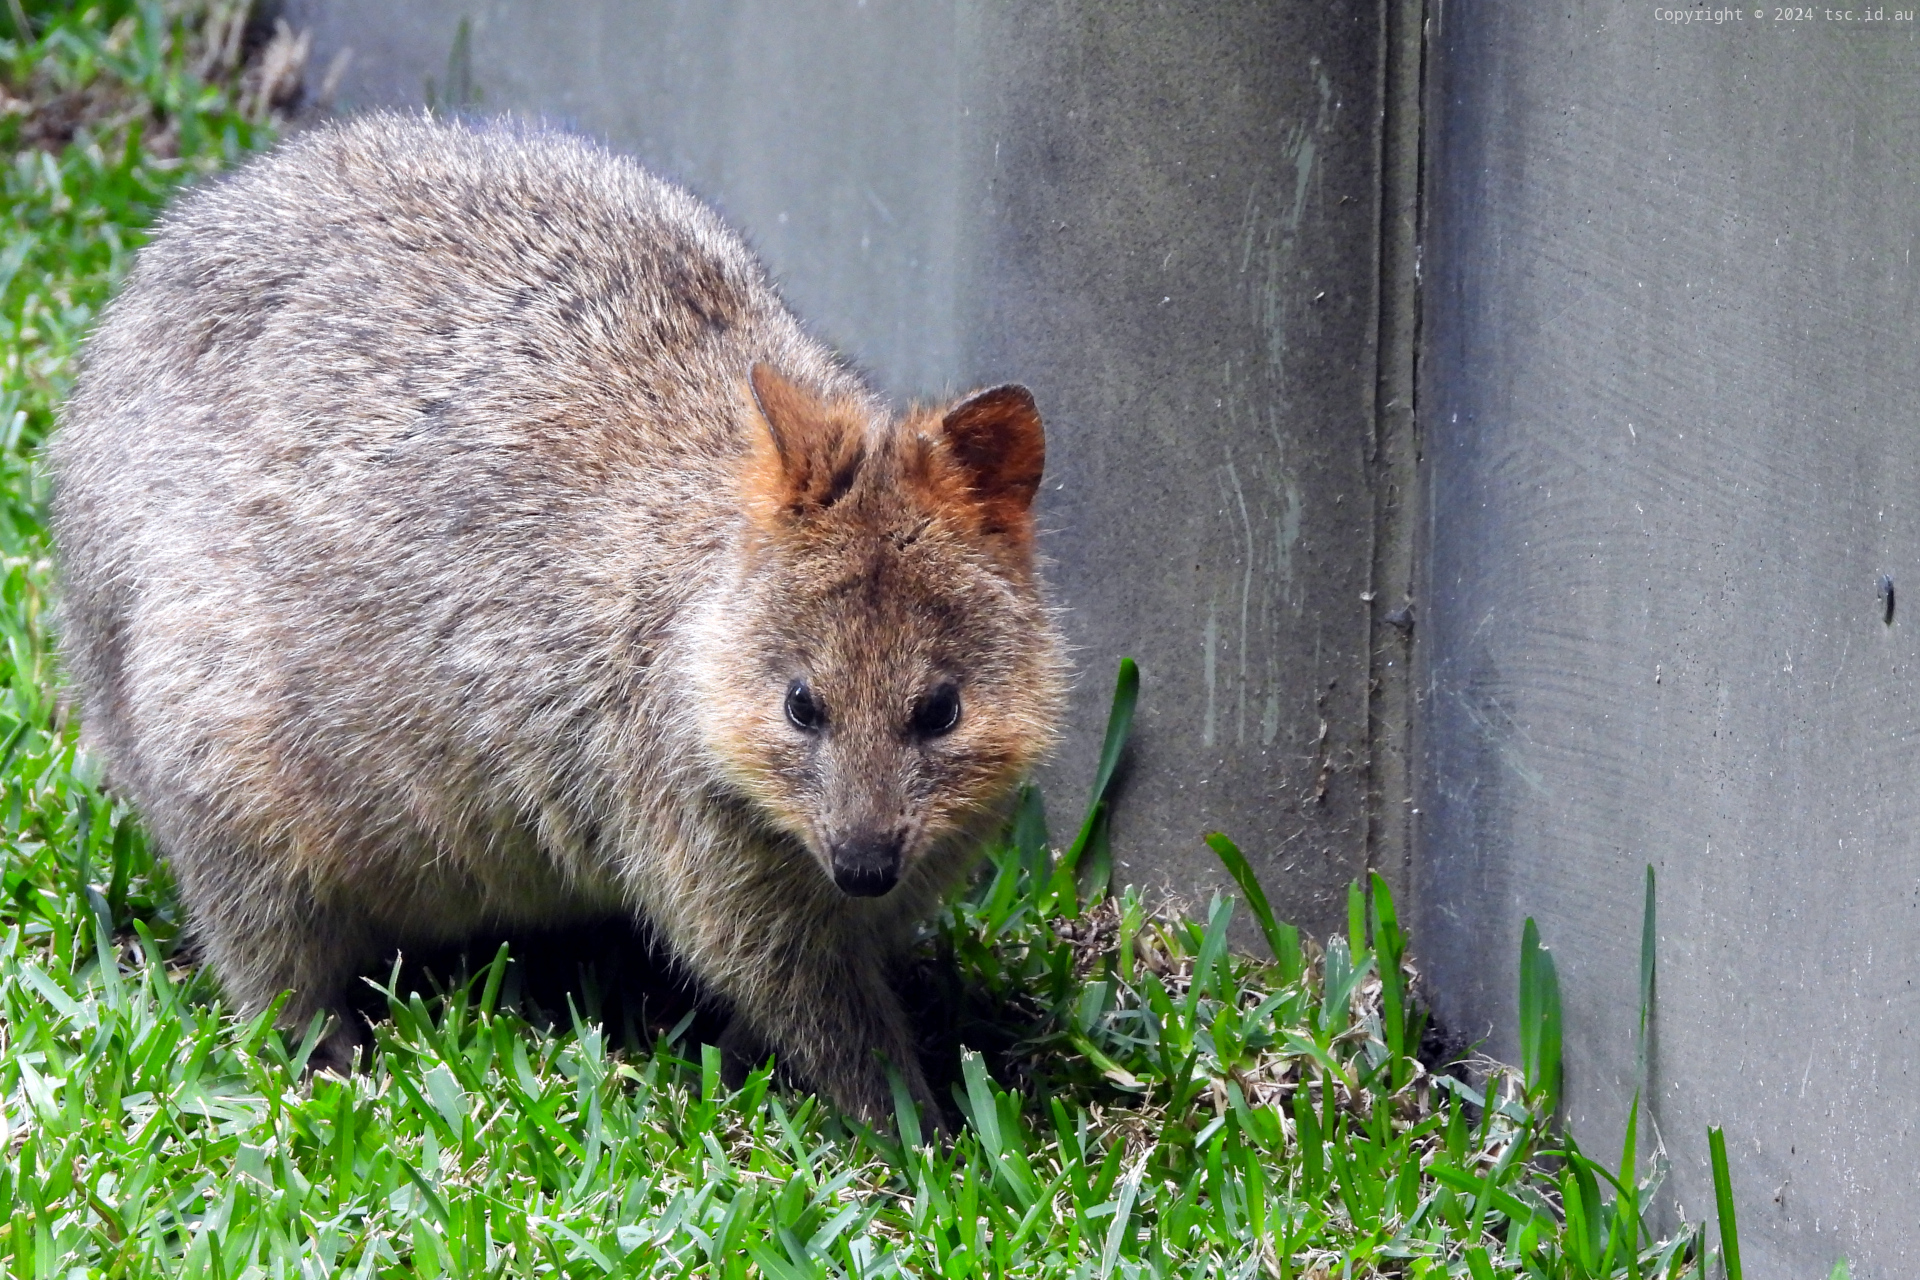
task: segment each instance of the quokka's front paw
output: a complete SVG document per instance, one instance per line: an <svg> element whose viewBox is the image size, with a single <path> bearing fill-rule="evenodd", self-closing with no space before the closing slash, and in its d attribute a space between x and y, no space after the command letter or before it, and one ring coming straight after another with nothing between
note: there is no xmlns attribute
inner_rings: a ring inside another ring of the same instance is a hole
<svg viewBox="0 0 1920 1280"><path fill-rule="evenodd" d="M891 1131L897 1122L899 1097L902 1089L913 1104L922 1137L951 1138L954 1132L948 1108L929 1085L919 1059L910 1057L901 1067L895 1065L877 1050L874 1055L877 1078L862 1081L859 1104L842 1103L842 1109L883 1130Z"/></svg>
<svg viewBox="0 0 1920 1280"><path fill-rule="evenodd" d="M374 1041L371 1028L359 1014L343 1003L330 1009L328 1026L306 1063L305 1074L310 1077L322 1073L331 1074L345 1079L356 1072L371 1069Z"/></svg>
<svg viewBox="0 0 1920 1280"><path fill-rule="evenodd" d="M737 1016L731 1020L719 1039L717 1046L721 1054L721 1079L728 1089L737 1091L743 1087L750 1074L766 1064L769 1058L775 1056L763 1037L751 1028L744 1019Z"/></svg>

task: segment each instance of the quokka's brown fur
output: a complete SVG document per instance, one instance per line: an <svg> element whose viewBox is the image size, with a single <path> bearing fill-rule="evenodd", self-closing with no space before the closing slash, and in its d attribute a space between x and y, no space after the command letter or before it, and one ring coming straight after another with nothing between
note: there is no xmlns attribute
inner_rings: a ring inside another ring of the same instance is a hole
<svg viewBox="0 0 1920 1280"><path fill-rule="evenodd" d="M694 975L735 1007L734 1049L774 1048L794 1074L869 1117L891 1106L883 1056L927 1095L888 962L968 866L968 852L1048 742L1063 683L1062 645L1035 576L1030 505L1041 475L1043 432L1030 395L1008 386L894 420L862 379L801 328L744 244L697 200L588 142L522 125L474 126L383 116L312 132L176 205L100 323L51 451L64 655L79 693L84 737L172 862L197 936L235 1003L256 1011L290 988L287 1025L335 1012L327 1060L349 1062L363 1033L341 1002L347 983L384 951L625 908L640 916Z"/></svg>

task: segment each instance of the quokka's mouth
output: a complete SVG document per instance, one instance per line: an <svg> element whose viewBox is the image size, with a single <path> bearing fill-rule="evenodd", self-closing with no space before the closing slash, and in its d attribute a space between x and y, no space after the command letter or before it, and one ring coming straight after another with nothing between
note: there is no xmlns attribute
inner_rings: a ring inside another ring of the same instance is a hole
<svg viewBox="0 0 1920 1280"><path fill-rule="evenodd" d="M851 897L867 898L883 896L892 890L899 878L897 868L875 871L835 868L834 881L842 892Z"/></svg>

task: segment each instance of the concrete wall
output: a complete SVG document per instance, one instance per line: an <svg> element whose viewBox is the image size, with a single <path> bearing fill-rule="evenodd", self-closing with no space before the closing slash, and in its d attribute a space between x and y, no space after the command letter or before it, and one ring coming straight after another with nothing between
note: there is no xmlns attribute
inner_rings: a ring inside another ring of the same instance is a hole
<svg viewBox="0 0 1920 1280"><path fill-rule="evenodd" d="M1673 1162L1677 1200L1694 1219L1712 1216L1704 1129L1726 1126L1749 1275L1822 1275L1845 1252L1856 1280L1920 1275L1920 1219L1911 1204L1920 1157L1920 695L1920 37L1909 6L1788 22L1771 6L1718 25L1661 23L1654 4L1441 3L1433 15L1422 420L1429 475L1430 582L1424 598L1418 934L1443 1016L1457 1029L1511 1055L1515 959L1523 917L1537 917L1565 983L1570 1118L1591 1149L1614 1152L1632 1091L1642 867L1658 868L1660 925L1650 1116ZM1876 589L1883 573L1896 579L1896 612L1889 626Z"/></svg>
<svg viewBox="0 0 1920 1280"><path fill-rule="evenodd" d="M713 200L761 248L798 312L903 398L1016 379L1033 386L1050 427L1044 544L1082 672L1069 739L1049 788L1057 831L1077 822L1119 655L1138 657L1146 690L1115 844L1126 877L1198 893L1221 880L1200 835L1224 827L1257 858L1280 910L1316 929L1336 924L1342 887L1367 858L1367 753L1373 533L1381 34L1376 3L1260 4L862 0L542 3L538 0L289 0L287 16L314 32L316 65L351 47L340 107L419 106L432 76L439 99L545 116L603 137Z"/></svg>

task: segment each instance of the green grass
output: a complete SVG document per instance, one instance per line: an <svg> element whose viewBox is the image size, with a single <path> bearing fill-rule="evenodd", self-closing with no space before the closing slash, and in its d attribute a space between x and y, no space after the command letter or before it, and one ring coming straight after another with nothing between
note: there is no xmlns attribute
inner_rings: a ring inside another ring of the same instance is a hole
<svg viewBox="0 0 1920 1280"><path fill-rule="evenodd" d="M0 1265L10 1275L635 1275L1432 1276L1671 1277L1705 1265L1701 1230L1656 1242L1638 1215L1653 1191L1630 1136L1617 1171L1590 1161L1550 1123L1558 1076L1559 1001L1550 958L1530 928L1524 962L1526 1068L1474 1084L1418 1060L1423 1024L1391 899L1378 879L1352 890L1347 933L1317 945L1274 918L1244 857L1224 836L1210 841L1238 882L1271 955L1255 960L1226 946L1235 902L1216 898L1198 922L1160 914L1132 890L1109 891L1105 793L1139 686L1124 668L1098 787L1074 842L1056 852L1031 792L974 889L937 923L927 948L951 983L963 1054L953 1087L957 1134L939 1141L902 1095L894 1124L871 1131L755 1073L739 1092L724 1087L715 1051L668 1035L649 1047L617 1042L585 1017L552 1028L502 999L513 962L504 952L449 994L391 991L372 1071L349 1080L302 1077L311 1042L226 1013L208 976L181 961L174 899L131 814L100 790L60 716L44 614L51 576L34 453L70 380L76 346L170 189L266 140L233 109L232 83L202 83L192 24L150 4L75 12L37 4L33 41L0 42L0 73L14 98L84 97L94 114L50 151L30 114L0 118L8 159L0 240L0 536L4 694L0 696L0 1213Z"/></svg>

